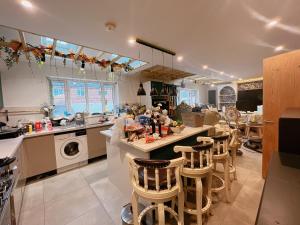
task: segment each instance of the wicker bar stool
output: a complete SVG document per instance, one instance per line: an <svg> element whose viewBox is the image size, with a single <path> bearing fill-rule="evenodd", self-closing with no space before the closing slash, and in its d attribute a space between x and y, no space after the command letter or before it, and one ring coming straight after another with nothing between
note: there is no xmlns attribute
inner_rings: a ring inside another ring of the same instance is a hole
<svg viewBox="0 0 300 225"><path fill-rule="evenodd" d="M183 211L184 207L184 194L182 190L182 184L180 176L180 171L184 162L184 157L172 160L150 160L138 158L135 158L131 155L127 153L127 157L129 162L129 169L131 181L133 189L132 198L132 208L134 225L139 225L146 213L157 209L158 219L158 225L165 225L165 211L168 211L177 221L178 225L184 225L184 219ZM152 204L147 207L140 213L138 211L138 199L141 198ZM171 208L165 205L164 203L175 199L178 198L178 214Z"/></svg>
<svg viewBox="0 0 300 225"><path fill-rule="evenodd" d="M197 225L202 225L202 215L208 212L211 206L211 192L212 172L213 160L212 162L213 146L213 139L206 137L199 137L197 138L199 145L191 147L189 146L175 146L174 149L175 152L181 152L183 157L185 158L185 164L181 171L181 175L184 179L185 202L185 206L184 211L189 214L196 215L197 219ZM195 209L188 206L187 192L191 190L195 191L196 195L196 205ZM207 192L204 196L207 199L203 199L204 189L202 182L202 178L207 178ZM188 186L187 177L195 181L195 187ZM203 202L206 204L203 206Z"/></svg>
<svg viewBox="0 0 300 225"><path fill-rule="evenodd" d="M221 163L223 165L224 171L223 169L224 178L221 177L214 173L214 176L218 178L222 183L222 185L221 186L216 188L212 188L212 192L218 193L219 192L225 190L225 192L226 202L230 202L230 198L229 193L231 182L230 184L230 179L229 175L230 171L229 166L229 161L228 144L229 134L225 133L217 136L213 136L214 144L214 149L212 157L213 161L214 167L215 172L217 172L216 167L217 163Z"/></svg>

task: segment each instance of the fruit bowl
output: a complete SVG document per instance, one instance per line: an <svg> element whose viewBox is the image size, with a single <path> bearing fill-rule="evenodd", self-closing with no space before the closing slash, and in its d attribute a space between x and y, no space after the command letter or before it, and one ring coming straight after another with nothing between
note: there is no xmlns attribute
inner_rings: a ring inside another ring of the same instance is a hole
<svg viewBox="0 0 300 225"><path fill-rule="evenodd" d="M185 127L183 126L178 126L174 127L170 127L171 131L175 134L179 134L183 131L181 130L184 130Z"/></svg>

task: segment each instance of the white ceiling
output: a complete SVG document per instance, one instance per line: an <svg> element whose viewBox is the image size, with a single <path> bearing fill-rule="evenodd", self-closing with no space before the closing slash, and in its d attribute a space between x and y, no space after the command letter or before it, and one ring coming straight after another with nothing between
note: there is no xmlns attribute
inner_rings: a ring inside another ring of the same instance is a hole
<svg viewBox="0 0 300 225"><path fill-rule="evenodd" d="M31 10L26 10L19 4L19 0L0 0L0 24L5 25L75 43L131 57L138 58L138 46L129 46L127 42L129 37L137 37L169 49L173 50L184 57L183 62L179 63L174 59L177 68L189 72L204 75L210 72L202 70L202 65L206 64L211 68L241 77L259 76L262 72L262 59L276 54L271 46L284 45L287 49L292 50L300 47L299 37L300 33L300 7L299 0L204 0L193 1L173 0L111 0L107 1L91 0L53 0L49 1L35 0L30 1L36 6ZM269 30L265 28L265 22L276 17L281 17L281 26ZM141 59L152 62L151 50L141 47ZM104 25L108 20L116 23L118 28L113 32L106 32ZM162 64L161 53L155 52L155 64ZM164 56L166 64L171 63L171 57Z"/></svg>

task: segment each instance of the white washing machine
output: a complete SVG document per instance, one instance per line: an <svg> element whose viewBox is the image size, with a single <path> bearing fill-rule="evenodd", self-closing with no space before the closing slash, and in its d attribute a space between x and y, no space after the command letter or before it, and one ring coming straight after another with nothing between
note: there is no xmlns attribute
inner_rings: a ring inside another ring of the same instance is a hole
<svg viewBox="0 0 300 225"><path fill-rule="evenodd" d="M56 155L57 171L62 172L66 170L71 169L75 167L83 164L87 164L88 158L88 149L86 131L85 129L80 129L82 130L71 131L60 133L55 134L54 138L55 140L55 149Z"/></svg>

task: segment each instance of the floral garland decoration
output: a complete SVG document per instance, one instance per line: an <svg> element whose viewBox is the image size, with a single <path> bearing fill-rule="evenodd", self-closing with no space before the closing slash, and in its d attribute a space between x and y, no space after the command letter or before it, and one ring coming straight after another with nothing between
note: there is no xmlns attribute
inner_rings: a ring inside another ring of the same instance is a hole
<svg viewBox="0 0 300 225"><path fill-rule="evenodd" d="M45 55L52 55L53 49L53 45L47 46L34 46L27 43L25 49L20 41L12 40L8 43L4 37L0 37L0 57L2 58L1 52L6 53L6 57L4 60L9 70L12 67L14 63L18 63L20 55L24 53L29 53L31 52L34 56L37 63L40 64L45 61ZM104 60L106 59L99 60L95 57L88 56L83 53L78 55L77 59L75 59L75 53L71 52L67 54L55 50L54 56L63 57L63 64L66 65L66 59L70 59L75 61L79 61L92 64L96 64L103 69L107 69L110 65L111 72L116 72L123 69L126 73L135 69L126 63L121 64L114 62L109 61L111 60Z"/></svg>

